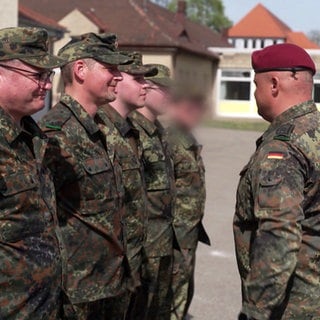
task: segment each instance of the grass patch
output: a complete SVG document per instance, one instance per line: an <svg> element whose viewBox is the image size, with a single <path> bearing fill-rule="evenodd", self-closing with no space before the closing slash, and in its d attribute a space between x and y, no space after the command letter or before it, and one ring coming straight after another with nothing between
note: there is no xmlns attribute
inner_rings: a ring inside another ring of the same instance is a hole
<svg viewBox="0 0 320 320"><path fill-rule="evenodd" d="M248 131L255 131L262 132L266 130L268 128L269 124L265 121L261 120L257 120L235 119L216 119L214 120L209 120L205 121L204 126L215 128L219 128L235 130Z"/></svg>

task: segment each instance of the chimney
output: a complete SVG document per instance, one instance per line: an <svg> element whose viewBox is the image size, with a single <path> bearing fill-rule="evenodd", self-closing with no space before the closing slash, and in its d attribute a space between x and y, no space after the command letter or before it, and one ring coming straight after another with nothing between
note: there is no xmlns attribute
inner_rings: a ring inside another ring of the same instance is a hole
<svg viewBox="0 0 320 320"><path fill-rule="evenodd" d="M179 23L184 24L186 16L187 8L187 4L185 0L178 0L177 7L176 15L175 16L176 19Z"/></svg>

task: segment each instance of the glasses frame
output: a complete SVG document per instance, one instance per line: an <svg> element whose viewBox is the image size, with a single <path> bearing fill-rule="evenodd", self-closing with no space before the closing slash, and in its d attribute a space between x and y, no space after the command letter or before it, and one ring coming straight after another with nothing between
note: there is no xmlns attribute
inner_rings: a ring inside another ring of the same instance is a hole
<svg viewBox="0 0 320 320"><path fill-rule="evenodd" d="M56 72L52 70L48 70L40 72L35 72L28 70L11 66L3 64L0 63L0 67L2 67L13 72L15 72L35 82L41 88L42 88L49 82L51 83Z"/></svg>

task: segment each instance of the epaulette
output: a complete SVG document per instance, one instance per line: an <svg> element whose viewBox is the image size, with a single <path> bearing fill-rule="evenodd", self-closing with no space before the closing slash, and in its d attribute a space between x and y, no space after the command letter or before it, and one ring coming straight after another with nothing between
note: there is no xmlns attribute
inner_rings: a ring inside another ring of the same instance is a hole
<svg viewBox="0 0 320 320"><path fill-rule="evenodd" d="M295 127L294 124L288 123L279 127L276 131L274 138L274 140L286 141L290 141L291 140L291 136L293 131Z"/></svg>
<svg viewBox="0 0 320 320"><path fill-rule="evenodd" d="M61 131L64 124L69 120L71 116L71 112L66 108L59 108L59 106L57 106L49 113L49 117L45 117L42 122L43 131Z"/></svg>

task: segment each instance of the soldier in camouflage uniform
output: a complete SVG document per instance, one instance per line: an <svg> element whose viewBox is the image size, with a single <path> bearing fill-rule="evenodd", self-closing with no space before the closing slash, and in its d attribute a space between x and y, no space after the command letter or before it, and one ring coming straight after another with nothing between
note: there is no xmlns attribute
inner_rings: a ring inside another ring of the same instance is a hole
<svg viewBox="0 0 320 320"><path fill-rule="evenodd" d="M174 165L174 170L176 190L176 195L174 215L174 228L176 237L179 244L180 250L174 250L174 263L172 287L173 293L173 299L171 320L185 320L194 294L194 277L196 252L198 240L210 246L210 240L203 226L202 221L206 197L205 180L205 170L203 161L201 155L202 147L197 141L192 132L194 128L198 125L205 111L205 102L203 96L189 88L181 88L174 96L170 111L171 126L167 130L167 139Z"/></svg>
<svg viewBox="0 0 320 320"><path fill-rule="evenodd" d="M114 307L114 302L127 292L126 278L126 260L124 249L122 223L123 225L122 209L123 194L120 173L110 160L105 136L95 119L98 108L116 98L115 92L118 81L122 80L121 75L117 68L118 64L130 62L129 58L116 51L116 37L112 35L90 33L75 37L59 51L59 56L64 58L66 62L61 71L65 87L65 92L60 101L41 121L41 126L50 138L46 161L54 176L57 198L59 221L67 251L67 264L65 289L72 305L65 305L65 319L113 319L118 320L123 319L126 311L125 307L120 310Z"/></svg>
<svg viewBox="0 0 320 320"><path fill-rule="evenodd" d="M171 291L172 265L173 244L172 209L174 197L174 189L173 170L166 143L164 141L164 130L156 117L164 112L168 104L168 87L171 83L168 69L161 65L150 65L150 67L156 67L159 71L158 75L148 78L150 82L150 86L146 101L145 107L132 113L131 118L134 124L139 131L143 152L144 169L148 200L148 216L147 235L144 248L145 256L142 274L142 291L139 297L140 308L136 308L134 319L149 320L163 320L170 319Z"/></svg>
<svg viewBox="0 0 320 320"><path fill-rule="evenodd" d="M252 62L255 71L256 97L259 114L272 124L257 142L257 150L242 171L238 189L236 209L234 220L234 230L237 258L242 284L242 312L239 319L276 320L296 320L320 319L320 237L319 230L320 208L320 170L319 161L320 139L320 115L312 99L313 77L316 71L314 63L308 54L301 48L290 44L283 44L268 47L253 53Z"/></svg>
<svg viewBox="0 0 320 320"><path fill-rule="evenodd" d="M136 291L141 285L141 279L142 251L145 235L145 229L147 220L146 211L146 194L141 157L142 153L139 141L139 132L133 126L127 115L135 109L144 107L148 85L144 79L144 75L153 75L157 73L157 69L153 68L145 68L142 64L142 54L134 52L132 53L125 53L134 60L131 64L119 66L123 79L118 85L118 90L117 99L109 105L108 104L99 109L98 114L101 124L101 129L105 134L110 155L111 161L119 163L122 171L122 181L125 193L124 208L125 235L126 241L126 251L129 262L133 282L132 287L133 292L130 304L134 307Z"/></svg>
<svg viewBox="0 0 320 320"><path fill-rule="evenodd" d="M31 320L54 320L59 319L62 305L62 268L63 248L57 220L54 188L49 171L44 165L43 159L47 143L47 138L30 116L43 108L46 94L52 87L52 68L58 67L63 61L50 55L47 46L48 36L46 30L33 28L9 28L0 30L0 171L1 175L0 186L0 319Z"/></svg>

